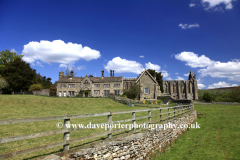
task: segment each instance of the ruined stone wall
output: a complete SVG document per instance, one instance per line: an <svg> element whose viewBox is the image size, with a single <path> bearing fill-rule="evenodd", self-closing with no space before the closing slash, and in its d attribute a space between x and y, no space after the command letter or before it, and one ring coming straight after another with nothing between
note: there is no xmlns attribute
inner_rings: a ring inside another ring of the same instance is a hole
<svg viewBox="0 0 240 160"><path fill-rule="evenodd" d="M147 130L146 132L142 133L133 134L129 136L109 142L103 142L90 148L86 149L82 149L81 151L71 154L71 158L76 160L79 159L85 159L108 160L112 159L116 160L125 159L146 159L151 156L151 153L156 150L161 150L169 143L178 137L178 136L183 134L188 128L181 128L180 129L180 124L186 124L190 125L196 120L197 116L197 112L193 110L193 112L183 117L176 120L172 121L173 124L177 124L178 128L176 129L169 128L164 130L165 129L159 129ZM168 125L168 122L164 123Z"/></svg>

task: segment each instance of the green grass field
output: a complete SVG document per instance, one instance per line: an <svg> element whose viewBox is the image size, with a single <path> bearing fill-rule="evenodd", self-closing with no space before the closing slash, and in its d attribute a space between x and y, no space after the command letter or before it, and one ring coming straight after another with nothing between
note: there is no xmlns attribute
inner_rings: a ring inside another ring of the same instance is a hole
<svg viewBox="0 0 240 160"><path fill-rule="evenodd" d="M131 107L113 101L113 100L105 98L57 98L40 96L26 95L0 95L0 119L13 119L24 118L39 117L56 116L68 114L73 115L81 114L100 113L112 111L122 111L142 109L146 109L146 107ZM58 130L55 123L59 122L63 122L63 120L57 120L53 121L36 122L15 124L5 125L0 125L0 138L5 137L10 137L19 135L23 135L42 132L56 130ZM26 149L54 143L63 141L63 134L60 134L51 136L19 141L7 143L0 144L0 154L3 154ZM56 153L61 151L62 147L56 147L51 149L35 152L25 155L18 156L11 159L33 159L52 154ZM72 124L83 124L87 125L90 121L93 125L95 122L95 124L107 122L107 116L103 116L99 117L95 117L74 119L70 120ZM87 129L85 130L75 131L70 133L70 139L88 136L106 131L103 129ZM71 144L70 145L70 149L82 146L84 144L93 141L101 140L101 136L100 138L96 138ZM119 120L128 119L132 118L131 112L130 114L125 114L113 115L113 121ZM146 116L149 114L146 112L139 112L141 113L136 113L136 117ZM137 120L136 123L142 123L147 121L147 119ZM158 109L157 111L152 111L152 115L159 113ZM158 116L152 118L152 120L158 119L160 117ZM166 110L162 112L168 112ZM164 117L168 115L164 115Z"/></svg>
<svg viewBox="0 0 240 160"><path fill-rule="evenodd" d="M232 105L195 105L195 109L199 113L203 113L203 116L199 115L196 121L200 124L201 129L190 129L177 139L171 146L167 147L165 153L158 153L151 159L155 160L164 159L162 160L168 159L172 160L179 159L183 160L194 159L214 159L218 160L227 159L240 159L240 106Z"/></svg>

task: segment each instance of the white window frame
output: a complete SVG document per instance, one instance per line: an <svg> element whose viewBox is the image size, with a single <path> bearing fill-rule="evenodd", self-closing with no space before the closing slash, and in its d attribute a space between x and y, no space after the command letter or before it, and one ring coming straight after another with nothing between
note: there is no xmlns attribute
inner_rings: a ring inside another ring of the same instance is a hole
<svg viewBox="0 0 240 160"><path fill-rule="evenodd" d="M75 88L75 84L69 84L69 88Z"/></svg>
<svg viewBox="0 0 240 160"><path fill-rule="evenodd" d="M114 95L121 95L120 94L120 90L114 90ZM117 93L118 94L116 94L116 93Z"/></svg>
<svg viewBox="0 0 240 160"><path fill-rule="evenodd" d="M64 98L65 97L67 96L66 91L63 92L63 93Z"/></svg>
<svg viewBox="0 0 240 160"><path fill-rule="evenodd" d="M110 88L110 84L104 84L104 88Z"/></svg>
<svg viewBox="0 0 240 160"><path fill-rule="evenodd" d="M100 86L100 84L94 84L94 87L99 88Z"/></svg>
<svg viewBox="0 0 240 160"><path fill-rule="evenodd" d="M59 97L62 97L62 91L59 91Z"/></svg>
<svg viewBox="0 0 240 160"><path fill-rule="evenodd" d="M100 95L100 90L94 90L94 95Z"/></svg>
<svg viewBox="0 0 240 160"><path fill-rule="evenodd" d="M114 87L120 87L120 84L114 84Z"/></svg>
<svg viewBox="0 0 240 160"><path fill-rule="evenodd" d="M144 88L144 94L150 94L150 89L148 88ZM146 92L147 91L149 92Z"/></svg>

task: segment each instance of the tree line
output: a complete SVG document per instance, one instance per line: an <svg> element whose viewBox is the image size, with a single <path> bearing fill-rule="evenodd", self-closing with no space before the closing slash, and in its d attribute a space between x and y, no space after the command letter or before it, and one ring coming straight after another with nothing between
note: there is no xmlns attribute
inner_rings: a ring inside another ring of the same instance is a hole
<svg viewBox="0 0 240 160"><path fill-rule="evenodd" d="M5 49L7 50L0 51L0 92L1 92L5 94L10 94L11 92L30 91L46 89L51 89L49 94L55 94L56 92L56 87L52 84L51 79L50 77L42 76L38 73L36 73L36 70L31 68L29 63L26 63L26 62L22 60L23 55L19 55L15 52L10 52L12 51Z"/></svg>

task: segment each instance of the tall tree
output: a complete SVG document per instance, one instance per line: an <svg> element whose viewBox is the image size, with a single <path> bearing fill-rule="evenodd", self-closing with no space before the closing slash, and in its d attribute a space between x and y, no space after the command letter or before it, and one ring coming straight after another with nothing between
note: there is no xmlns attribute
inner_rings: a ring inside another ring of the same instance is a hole
<svg viewBox="0 0 240 160"><path fill-rule="evenodd" d="M19 55L15 52L11 52L11 51L6 49L5 51L3 50L4 51L0 51L0 73L1 71L5 66L6 64L13 61L18 58L22 58L23 56L24 55Z"/></svg>
<svg viewBox="0 0 240 160"><path fill-rule="evenodd" d="M9 85L8 90L9 91L19 91L24 90L22 91L27 91L30 86L30 85L34 84L34 83L36 76L36 70L34 70L30 67L29 63L27 63L20 58L17 58L13 61L11 61L7 63L2 71L2 75L7 81Z"/></svg>
<svg viewBox="0 0 240 160"><path fill-rule="evenodd" d="M158 83L160 87L161 92L163 93L163 75L162 77L161 72L156 72L155 70L149 69L147 70L153 77L156 76L156 80Z"/></svg>

